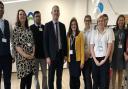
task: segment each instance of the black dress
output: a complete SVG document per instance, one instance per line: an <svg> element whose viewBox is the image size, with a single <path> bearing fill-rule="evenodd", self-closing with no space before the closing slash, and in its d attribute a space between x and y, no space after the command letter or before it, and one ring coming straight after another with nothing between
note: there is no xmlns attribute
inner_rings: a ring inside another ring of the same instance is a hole
<svg viewBox="0 0 128 89"><path fill-rule="evenodd" d="M125 62L124 55L125 49L126 37L126 33L125 29L116 29L115 27L114 31L115 37L114 50L112 60L112 68L116 70L117 69L121 69L121 70L125 68ZM121 42L122 46L123 47L119 47L119 40Z"/></svg>

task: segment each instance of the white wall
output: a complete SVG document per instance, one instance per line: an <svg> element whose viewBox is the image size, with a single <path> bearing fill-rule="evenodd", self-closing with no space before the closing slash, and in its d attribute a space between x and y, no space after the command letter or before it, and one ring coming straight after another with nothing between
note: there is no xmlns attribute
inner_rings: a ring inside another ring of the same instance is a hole
<svg viewBox="0 0 128 89"><path fill-rule="evenodd" d="M31 1L24 2L18 3L9 4L5 4L5 13L4 17L7 19L14 25L14 24L16 20L16 16L17 10L21 8L25 10L26 12L30 12L30 11L34 12L35 10L39 10L42 14L42 22L43 24L47 22L52 19L51 16L51 9L53 5L59 5L60 9L60 13L61 13L60 17L60 21L64 22L68 31L68 29L70 20L72 17L76 17L78 21L80 30L83 30L84 26L83 20L85 15L87 14L87 0L31 0ZM128 10L127 3L128 5L128 0L110 0L111 3L114 9L117 13L115 14L111 8L109 2L108 4L108 0L99 0L103 2L105 7L103 13L107 13L109 17L109 23L107 24L115 24L117 18L119 14L128 14ZM89 14L94 18L93 16L94 4L92 4L92 0L88 0L89 1L88 14ZM6 0L2 0L4 1Z"/></svg>
<svg viewBox="0 0 128 89"><path fill-rule="evenodd" d="M109 0L113 8L115 12L113 12L113 11L108 1L108 0L99 0L104 3L104 9L103 13L104 13L108 14L109 18L109 23L108 24L114 25L116 22L117 18L119 15L120 14L127 14L128 16L128 0ZM89 0L89 14L93 16L93 11L95 6L94 5L93 3L92 5L92 0Z"/></svg>
<svg viewBox="0 0 128 89"><path fill-rule="evenodd" d="M42 23L44 24L52 19L51 12L52 6L55 5L59 5L60 9L60 21L64 23L65 23L67 30L68 32L69 24L69 23L72 17L76 17L78 20L80 30L82 30L84 27L83 19L86 13L86 7L85 9L86 4L86 0L31 0L31 1L16 3L9 4L5 4L5 12L4 17L9 20L12 24L14 26L16 20L16 16L18 9L24 9L27 13L31 11L32 12L36 11L34 10L39 10L41 12L42 16ZM15 64L13 64L13 68L12 68L13 70L11 71L15 72L16 70Z"/></svg>
<svg viewBox="0 0 128 89"><path fill-rule="evenodd" d="M47 22L52 19L51 16L52 18L51 13L51 9L53 5L59 5L60 9L60 14L61 12L60 18L60 22L61 20L64 24L65 23L67 30L69 25L70 20L72 17L76 17L78 20L80 29L83 29L84 23L83 25L83 20L84 16L86 13L86 8L83 6L86 6L86 0L31 0L31 1L16 3L9 4L5 4L5 15L4 15L6 19L7 19L13 24L14 24L16 20L16 16L17 10L21 8L25 10L27 12L31 12L29 11L35 12L33 11L37 10L41 11L42 15L42 22L43 24Z"/></svg>

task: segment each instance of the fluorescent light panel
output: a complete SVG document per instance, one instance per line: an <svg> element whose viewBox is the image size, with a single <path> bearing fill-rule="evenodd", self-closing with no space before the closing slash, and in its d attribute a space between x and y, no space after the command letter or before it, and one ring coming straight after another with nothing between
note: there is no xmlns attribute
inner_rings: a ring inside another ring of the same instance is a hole
<svg viewBox="0 0 128 89"><path fill-rule="evenodd" d="M11 1L4 1L3 3L5 4L16 3L20 2L31 1L29 0L15 0Z"/></svg>

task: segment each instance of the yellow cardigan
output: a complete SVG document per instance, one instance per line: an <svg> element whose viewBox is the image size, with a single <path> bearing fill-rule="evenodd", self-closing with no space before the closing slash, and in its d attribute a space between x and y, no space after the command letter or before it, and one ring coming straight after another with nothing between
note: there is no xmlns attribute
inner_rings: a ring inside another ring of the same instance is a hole
<svg viewBox="0 0 128 89"><path fill-rule="evenodd" d="M76 61L80 61L81 64L84 64L84 55L85 57L84 52L84 37L82 32L81 31L78 35L77 37L76 35L75 41L75 45L76 57ZM67 37L68 48L67 61L70 62L70 53L69 55L70 47L70 37Z"/></svg>

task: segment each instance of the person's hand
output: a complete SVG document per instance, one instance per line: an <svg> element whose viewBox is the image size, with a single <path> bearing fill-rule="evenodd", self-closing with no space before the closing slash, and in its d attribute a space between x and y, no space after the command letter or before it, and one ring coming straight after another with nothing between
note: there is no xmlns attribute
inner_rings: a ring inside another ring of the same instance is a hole
<svg viewBox="0 0 128 89"><path fill-rule="evenodd" d="M96 58L95 60L95 64L98 66L100 66L100 64L98 60Z"/></svg>
<svg viewBox="0 0 128 89"><path fill-rule="evenodd" d="M64 58L64 64L67 60L67 57L65 55Z"/></svg>
<svg viewBox="0 0 128 89"><path fill-rule="evenodd" d="M84 65L85 64L81 64L80 67L80 69L83 69Z"/></svg>
<svg viewBox="0 0 128 89"><path fill-rule="evenodd" d="M47 57L46 60L48 65L52 64L51 63L51 61L50 57Z"/></svg>
<svg viewBox="0 0 128 89"><path fill-rule="evenodd" d="M124 54L125 61L128 61L128 56L125 51Z"/></svg>
<svg viewBox="0 0 128 89"><path fill-rule="evenodd" d="M34 53L33 53L30 55L34 57Z"/></svg>
<svg viewBox="0 0 128 89"><path fill-rule="evenodd" d="M105 62L105 60L103 60L99 63L100 65L99 66L103 65Z"/></svg>
<svg viewBox="0 0 128 89"><path fill-rule="evenodd" d="M33 59L34 57L30 55L26 54L23 56L27 59Z"/></svg>
<svg viewBox="0 0 128 89"><path fill-rule="evenodd" d="M95 62L97 66L100 66L100 64L97 60L97 62Z"/></svg>
<svg viewBox="0 0 128 89"><path fill-rule="evenodd" d="M15 61L14 57L13 59L12 57L12 63L16 62Z"/></svg>
<svg viewBox="0 0 128 89"><path fill-rule="evenodd" d="M34 56L32 55L30 55L29 59L34 59Z"/></svg>

